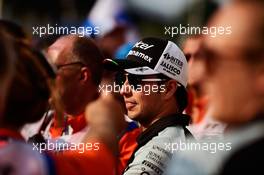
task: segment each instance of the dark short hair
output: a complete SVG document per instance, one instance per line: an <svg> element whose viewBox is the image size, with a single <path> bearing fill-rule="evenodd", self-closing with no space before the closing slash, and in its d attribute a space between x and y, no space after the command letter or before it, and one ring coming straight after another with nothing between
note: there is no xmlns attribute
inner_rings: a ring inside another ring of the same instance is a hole
<svg viewBox="0 0 264 175"><path fill-rule="evenodd" d="M103 66L102 62L104 59L102 52L99 49L96 44L93 40L86 37L76 37L76 39L74 41L72 51L73 55L75 56L82 62L90 69L93 82L98 86L101 81L103 70Z"/></svg>
<svg viewBox="0 0 264 175"><path fill-rule="evenodd" d="M188 93L185 87L184 86L179 84L177 87L177 89L175 93L174 92L174 97L176 100L176 104L177 102L179 112L182 113L187 106L188 104ZM162 74L158 74L157 76L162 79L165 79L170 80L172 79Z"/></svg>
<svg viewBox="0 0 264 175"><path fill-rule="evenodd" d="M14 58L13 49L14 43L17 42L25 43L29 41L29 39L22 27L18 25L17 24L7 20L0 19L0 36L1 34L0 41L0 77L3 76L5 76L5 72L7 72L9 68L9 67L8 63L12 61L9 61Z"/></svg>
<svg viewBox="0 0 264 175"><path fill-rule="evenodd" d="M6 20L1 19L0 21L0 25L1 31L2 31L9 35L15 40L20 42L24 42L29 43L30 39L29 37L20 25L17 25L16 23Z"/></svg>
<svg viewBox="0 0 264 175"><path fill-rule="evenodd" d="M37 122L43 115L46 110L50 93L50 89L48 83L48 78L55 78L55 73L43 55L39 52L33 49L29 40L21 27L14 23L8 21L0 20L0 32L1 36L0 41L0 56L1 54L0 63L0 73L5 72L9 73L11 68L13 68L8 91L6 95L5 106L3 115L1 118L1 125L8 125L5 127L12 127L13 129L17 129L27 123ZM8 61L12 60L12 64L8 67Z"/></svg>
<svg viewBox="0 0 264 175"><path fill-rule="evenodd" d="M48 83L48 78L50 78L50 74L49 72L51 68L48 71L46 59L38 52L32 49L30 46L19 43L15 43L14 51L16 60L14 76L12 78L9 91L7 95L5 108L4 110L3 123L16 128L22 127L24 124L38 121L42 117L46 110L48 106L48 100L50 96L50 89Z"/></svg>
<svg viewBox="0 0 264 175"><path fill-rule="evenodd" d="M11 48L13 46L11 42L8 38L9 38L5 33L0 30L0 79L5 77L8 73L10 65L11 65L11 60L9 59L14 59L10 57L12 57Z"/></svg>
<svg viewBox="0 0 264 175"><path fill-rule="evenodd" d="M178 105L179 111L181 114L187 106L188 104L188 93L185 87L181 85L179 86L178 86L176 91L175 93L175 97Z"/></svg>

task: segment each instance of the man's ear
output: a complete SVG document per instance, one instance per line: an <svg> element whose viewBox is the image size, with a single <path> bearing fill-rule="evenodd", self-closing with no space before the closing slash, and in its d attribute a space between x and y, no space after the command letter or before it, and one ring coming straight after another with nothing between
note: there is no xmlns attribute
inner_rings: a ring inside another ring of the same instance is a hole
<svg viewBox="0 0 264 175"><path fill-rule="evenodd" d="M80 81L85 82L92 80L91 79L91 74L90 70L86 67L83 67L81 68Z"/></svg>
<svg viewBox="0 0 264 175"><path fill-rule="evenodd" d="M176 91L178 86L177 87L177 82L174 80L170 80L166 82L166 89L164 93L165 93L164 98L165 100L169 99L173 97Z"/></svg>

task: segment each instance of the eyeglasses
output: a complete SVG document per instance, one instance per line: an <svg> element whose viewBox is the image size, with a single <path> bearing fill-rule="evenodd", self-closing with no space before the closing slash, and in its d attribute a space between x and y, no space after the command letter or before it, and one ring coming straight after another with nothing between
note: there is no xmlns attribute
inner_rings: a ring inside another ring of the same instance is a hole
<svg viewBox="0 0 264 175"><path fill-rule="evenodd" d="M71 66L76 65L84 66L86 65L81 62L79 60L78 62L74 62L65 64L62 64L56 65L57 70L61 69L62 68L67 66Z"/></svg>
<svg viewBox="0 0 264 175"><path fill-rule="evenodd" d="M135 89L136 89L145 82L161 82L169 80L165 78L161 79L163 78L146 78L146 76L144 75L136 75L123 72L118 72L115 76L115 83L121 87L123 86L126 80L127 79L130 86L131 86Z"/></svg>

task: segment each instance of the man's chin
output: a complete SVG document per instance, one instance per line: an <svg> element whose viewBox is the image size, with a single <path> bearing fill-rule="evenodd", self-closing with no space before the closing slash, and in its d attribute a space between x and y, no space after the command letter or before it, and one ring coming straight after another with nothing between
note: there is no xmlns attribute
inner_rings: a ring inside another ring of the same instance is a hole
<svg viewBox="0 0 264 175"><path fill-rule="evenodd" d="M131 120L135 120L136 121L138 117L137 113L134 111L128 111L128 116Z"/></svg>

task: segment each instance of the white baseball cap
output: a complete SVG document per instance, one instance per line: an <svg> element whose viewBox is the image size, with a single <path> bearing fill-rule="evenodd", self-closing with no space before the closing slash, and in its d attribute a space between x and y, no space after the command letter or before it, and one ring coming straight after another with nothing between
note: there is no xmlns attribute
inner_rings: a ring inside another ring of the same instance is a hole
<svg viewBox="0 0 264 175"><path fill-rule="evenodd" d="M104 62L105 65L113 65L121 69L122 69L131 74L140 75L147 75L162 74L170 78L175 80L186 88L187 84L188 72L188 68L187 61L184 54L174 42L159 38L149 37L141 40L135 44L126 57L126 59L105 59Z"/></svg>

